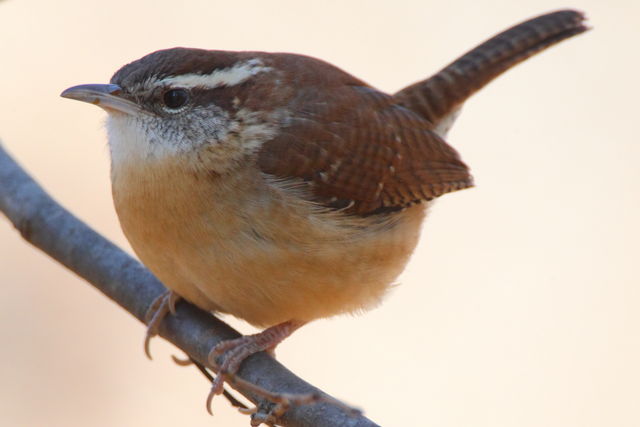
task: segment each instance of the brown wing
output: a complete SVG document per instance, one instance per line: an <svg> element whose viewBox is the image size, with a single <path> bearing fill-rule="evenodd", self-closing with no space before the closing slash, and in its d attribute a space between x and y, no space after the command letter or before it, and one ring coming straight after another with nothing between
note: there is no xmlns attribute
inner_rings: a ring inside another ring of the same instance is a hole
<svg viewBox="0 0 640 427"><path fill-rule="evenodd" d="M329 100L321 91L303 93L293 102L292 117L276 138L264 144L259 153L258 162L263 172L282 178L299 178L309 183L314 199L325 206L344 209L351 214L366 215L402 208L414 203L435 198L445 193L471 186L472 180L467 167L460 159L458 153L431 130L432 124L396 103L392 97L369 87L344 85L333 89Z"/></svg>

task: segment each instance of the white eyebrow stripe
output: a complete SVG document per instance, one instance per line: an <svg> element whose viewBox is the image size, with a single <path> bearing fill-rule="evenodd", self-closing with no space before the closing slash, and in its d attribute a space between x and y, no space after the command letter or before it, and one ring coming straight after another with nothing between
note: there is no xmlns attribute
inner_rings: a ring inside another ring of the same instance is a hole
<svg viewBox="0 0 640 427"><path fill-rule="evenodd" d="M262 61L254 58L247 61L236 64L232 67L215 70L209 74L200 74L192 73L176 76L168 77L157 82L162 85L173 86L185 88L200 88L211 89L223 86L234 86L242 83L258 73L271 71L272 68L263 65Z"/></svg>

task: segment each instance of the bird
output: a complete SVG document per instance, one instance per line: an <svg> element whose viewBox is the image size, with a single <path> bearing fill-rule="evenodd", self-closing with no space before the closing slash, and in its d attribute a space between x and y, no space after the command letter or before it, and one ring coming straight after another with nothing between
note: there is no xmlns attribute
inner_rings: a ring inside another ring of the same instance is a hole
<svg viewBox="0 0 640 427"><path fill-rule="evenodd" d="M470 169L444 138L466 99L507 69L546 48L586 30L584 13L563 9L534 18L508 29L468 52L431 77L390 95L323 60L298 54L173 48L153 52L120 68L107 84L76 85L62 92L63 97L95 104L108 112L106 124L111 161L112 196L121 227L137 256L170 291L154 308L156 324L180 297L211 313L228 313L264 330L259 333L223 342L211 349L210 361L219 371L211 391L216 394L249 354L272 349L297 329L315 320L347 313L359 313L378 306L405 267L419 239L421 225L435 199L447 193L468 188L474 184Z"/></svg>

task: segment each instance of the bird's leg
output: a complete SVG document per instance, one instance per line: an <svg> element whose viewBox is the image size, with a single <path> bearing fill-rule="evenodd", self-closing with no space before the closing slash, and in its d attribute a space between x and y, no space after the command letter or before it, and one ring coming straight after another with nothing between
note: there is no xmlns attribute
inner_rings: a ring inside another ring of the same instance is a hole
<svg viewBox="0 0 640 427"><path fill-rule="evenodd" d="M149 359L152 359L150 352L150 339L158 334L159 326L168 313L175 314L176 311L175 306L181 297L171 290L167 290L153 301L146 313L145 317L145 321L147 325L147 332L145 338L144 345L145 353Z"/></svg>
<svg viewBox="0 0 640 427"><path fill-rule="evenodd" d="M218 373L212 384L212 388L207 401L207 408L211 413L211 402L213 397L217 394L222 393L224 382L231 376L235 374L244 360L249 356L258 352L268 350L272 355L276 346L305 323L292 320L268 328L259 333L245 336L235 339L223 341L217 344L211 351L208 356L208 360L211 365L218 367ZM224 355L222 363L218 364L216 360L219 355Z"/></svg>

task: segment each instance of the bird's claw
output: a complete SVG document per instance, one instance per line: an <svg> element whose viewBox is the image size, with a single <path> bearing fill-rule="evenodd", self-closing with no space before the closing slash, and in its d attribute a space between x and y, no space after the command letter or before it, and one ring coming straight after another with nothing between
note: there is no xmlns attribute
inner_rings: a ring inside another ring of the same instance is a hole
<svg viewBox="0 0 640 427"><path fill-rule="evenodd" d="M156 298L151 304L145 315L145 321L147 324L147 330L144 343L144 349L146 356L150 359L152 359L150 348L150 340L158 334L159 326L163 319L170 313L175 316L176 311L175 307L181 296L172 291L168 290Z"/></svg>

